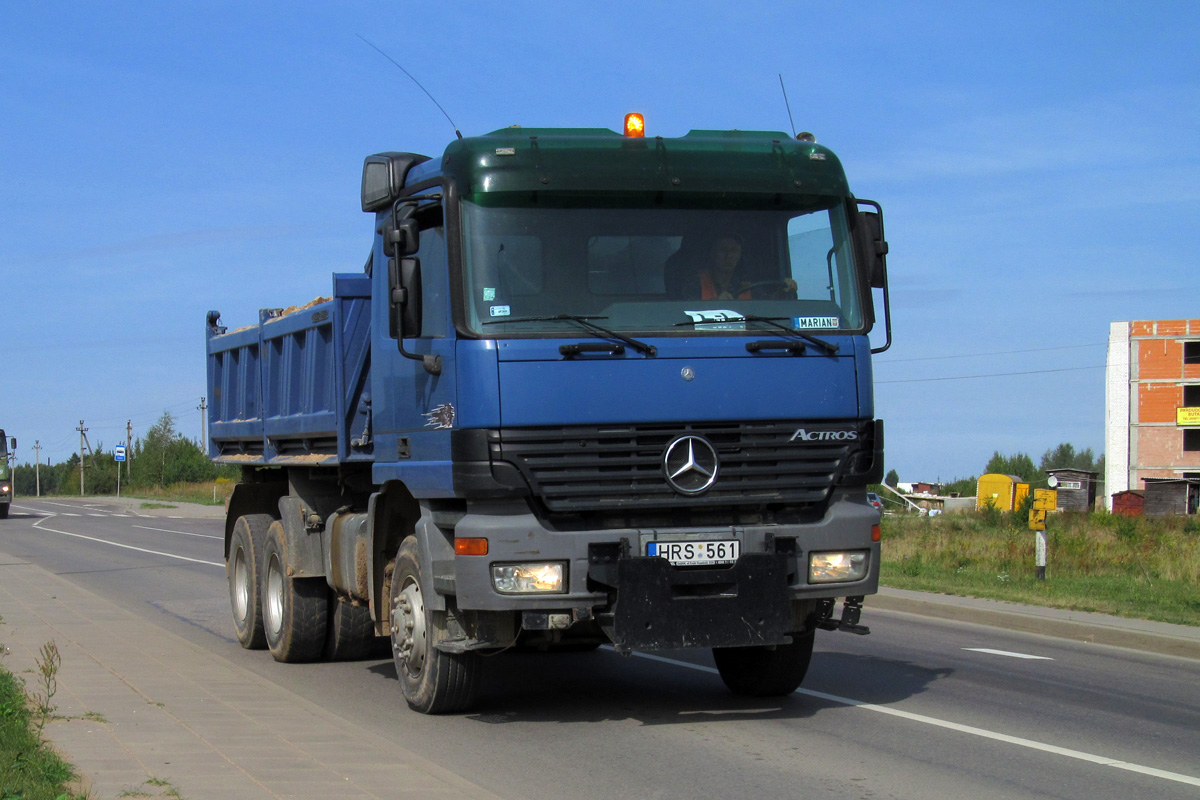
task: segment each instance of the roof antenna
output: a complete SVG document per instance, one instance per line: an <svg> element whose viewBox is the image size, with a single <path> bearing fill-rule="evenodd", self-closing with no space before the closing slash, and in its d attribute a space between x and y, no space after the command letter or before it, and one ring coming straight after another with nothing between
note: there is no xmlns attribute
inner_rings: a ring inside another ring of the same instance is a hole
<svg viewBox="0 0 1200 800"><path fill-rule="evenodd" d="M443 114L450 123L454 129L458 139L462 139L463 136L449 115L428 90L418 82L419 81L394 59L384 51L368 40L360 34L356 34L359 38L390 61L416 84L429 98Z"/></svg>
<svg viewBox="0 0 1200 800"><path fill-rule="evenodd" d="M796 132L794 122L790 108L781 72L778 76L786 106L793 136L794 138L796 136Z"/></svg>

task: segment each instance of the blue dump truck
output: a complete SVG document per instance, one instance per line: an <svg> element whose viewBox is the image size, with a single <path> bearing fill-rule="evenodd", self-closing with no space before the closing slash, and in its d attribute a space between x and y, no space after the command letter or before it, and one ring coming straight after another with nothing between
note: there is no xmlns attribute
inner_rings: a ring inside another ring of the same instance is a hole
<svg viewBox="0 0 1200 800"><path fill-rule="evenodd" d="M696 130L677 138L641 136L635 120L627 130L509 128L452 141L439 158L392 151L365 158L361 207L373 216L374 237L362 271L333 274L332 296L299 307L262 310L256 324L228 330L215 310L206 317L210 456L243 469L228 505L225 539L229 593L238 639L284 662L361 657L387 635L407 704L425 714L465 710L475 698L484 656L505 650L612 647L619 653L708 647L729 689L754 696L790 693L804 680L817 629L867 632L859 621L863 597L878 590L880 515L867 501L867 486L883 477L883 425L874 417L870 333L878 315L890 345L881 208L852 196L837 156L814 140L770 132Z"/></svg>

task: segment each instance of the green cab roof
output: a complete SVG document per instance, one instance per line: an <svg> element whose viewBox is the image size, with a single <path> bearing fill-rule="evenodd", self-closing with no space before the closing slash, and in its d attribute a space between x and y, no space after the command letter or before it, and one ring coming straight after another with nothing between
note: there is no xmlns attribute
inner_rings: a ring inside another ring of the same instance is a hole
<svg viewBox="0 0 1200 800"><path fill-rule="evenodd" d="M840 162L830 150L816 143L797 141L784 132L694 130L681 137L629 138L606 128L528 128L512 127L454 141L446 149L440 166L464 194L516 191L632 191L794 193L809 195L847 196L849 191Z"/></svg>

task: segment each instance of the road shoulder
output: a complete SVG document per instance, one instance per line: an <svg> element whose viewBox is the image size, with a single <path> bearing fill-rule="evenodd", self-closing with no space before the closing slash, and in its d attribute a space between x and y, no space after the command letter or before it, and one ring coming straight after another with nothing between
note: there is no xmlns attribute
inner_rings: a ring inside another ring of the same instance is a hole
<svg viewBox="0 0 1200 800"><path fill-rule="evenodd" d="M1092 613L1023 605L998 601L880 587L879 593L868 597L864 603L866 610L890 610L930 617L981 624L1005 629L1053 636L1078 641L1115 646L1200 660L1200 628Z"/></svg>
<svg viewBox="0 0 1200 800"><path fill-rule="evenodd" d="M47 727L48 738L84 777L81 789L94 800L135 796L187 797L290 798L496 797L491 793L389 741L367 733L309 701L159 627L86 590L6 552L0 551L0 641L10 651L3 664L34 688L38 650L51 639L61 655L55 718Z"/></svg>

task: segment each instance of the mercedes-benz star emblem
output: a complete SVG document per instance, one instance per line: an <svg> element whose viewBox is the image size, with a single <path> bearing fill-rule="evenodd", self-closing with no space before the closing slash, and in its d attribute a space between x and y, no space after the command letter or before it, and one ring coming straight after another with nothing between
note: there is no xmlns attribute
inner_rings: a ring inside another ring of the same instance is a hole
<svg viewBox="0 0 1200 800"><path fill-rule="evenodd" d="M667 483L678 493L689 495L699 494L709 489L717 479L719 461L714 446L701 436L685 435L673 440L666 448L663 458L663 469Z"/></svg>

